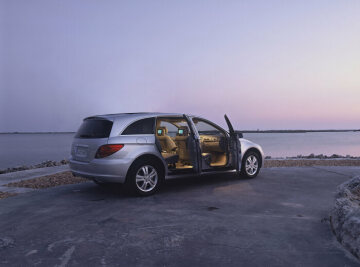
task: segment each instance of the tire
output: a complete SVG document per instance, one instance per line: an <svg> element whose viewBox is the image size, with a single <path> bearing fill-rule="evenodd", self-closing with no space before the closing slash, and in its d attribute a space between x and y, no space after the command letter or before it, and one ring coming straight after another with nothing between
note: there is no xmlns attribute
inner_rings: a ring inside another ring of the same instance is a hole
<svg viewBox="0 0 360 267"><path fill-rule="evenodd" d="M242 161L241 172L241 176L248 178L255 178L258 174L260 170L260 156L258 153L251 151L246 153Z"/></svg>
<svg viewBox="0 0 360 267"><path fill-rule="evenodd" d="M129 193L134 194L140 196L148 196L153 194L158 191L164 179L164 173L158 163L151 160L146 160L142 159L135 162L130 168L128 172L125 184L126 185L126 189Z"/></svg>

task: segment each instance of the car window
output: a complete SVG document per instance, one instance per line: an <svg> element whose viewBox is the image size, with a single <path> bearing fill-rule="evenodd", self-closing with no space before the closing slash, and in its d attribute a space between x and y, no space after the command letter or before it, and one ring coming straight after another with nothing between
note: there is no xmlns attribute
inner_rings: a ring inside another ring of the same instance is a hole
<svg viewBox="0 0 360 267"><path fill-rule="evenodd" d="M87 119L86 121L85 119L77 132L75 136L75 138L105 138L109 137L112 128L113 122L107 120L101 119Z"/></svg>
<svg viewBox="0 0 360 267"><path fill-rule="evenodd" d="M173 137L174 137L178 134L179 128L180 127L188 127L188 125L184 118L176 118L172 119L168 119L169 121L159 119L159 127L163 127L167 128L167 135Z"/></svg>
<svg viewBox="0 0 360 267"><path fill-rule="evenodd" d="M194 118L193 121L197 130L200 136L201 135L215 135L224 136L224 132L218 128L202 120Z"/></svg>
<svg viewBox="0 0 360 267"><path fill-rule="evenodd" d="M176 134L178 130L177 130L178 128L173 124L169 122L165 121L161 121L159 125L161 127L166 127L168 132L167 135L172 136L172 137L176 136Z"/></svg>
<svg viewBox="0 0 360 267"><path fill-rule="evenodd" d="M154 134L155 118L149 118L145 119L142 119L135 122L129 125L122 133L122 135L130 135L149 134Z"/></svg>

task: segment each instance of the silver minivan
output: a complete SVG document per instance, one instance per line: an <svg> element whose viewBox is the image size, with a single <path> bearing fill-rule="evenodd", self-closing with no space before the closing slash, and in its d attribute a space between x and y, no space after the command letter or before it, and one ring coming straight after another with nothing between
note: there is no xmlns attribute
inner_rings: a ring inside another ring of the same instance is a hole
<svg viewBox="0 0 360 267"><path fill-rule="evenodd" d="M99 115L85 118L74 138L71 149L70 168L73 174L93 180L96 184L113 183L124 183L128 189L137 194L145 196L155 193L166 178L190 175L199 175L217 172L234 172L249 178L253 178L257 176L264 161L264 154L260 146L243 138L242 134L234 130L226 114L225 119L229 129L227 131L214 123L198 116L169 113L123 113L117 114Z"/></svg>

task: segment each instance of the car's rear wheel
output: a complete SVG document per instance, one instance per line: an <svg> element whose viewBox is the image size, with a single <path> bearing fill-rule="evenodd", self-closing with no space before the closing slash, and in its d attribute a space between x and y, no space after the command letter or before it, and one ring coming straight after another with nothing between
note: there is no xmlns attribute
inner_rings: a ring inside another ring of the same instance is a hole
<svg viewBox="0 0 360 267"><path fill-rule="evenodd" d="M258 174L260 170L260 157L258 153L251 151L247 153L246 153L242 161L241 172L242 176L244 176L248 178L255 178Z"/></svg>
<svg viewBox="0 0 360 267"><path fill-rule="evenodd" d="M156 163L152 161L141 160L134 163L130 169L126 181L127 188L133 193L138 194L136 195L146 196L154 194L160 187L164 178L164 175L160 167Z"/></svg>

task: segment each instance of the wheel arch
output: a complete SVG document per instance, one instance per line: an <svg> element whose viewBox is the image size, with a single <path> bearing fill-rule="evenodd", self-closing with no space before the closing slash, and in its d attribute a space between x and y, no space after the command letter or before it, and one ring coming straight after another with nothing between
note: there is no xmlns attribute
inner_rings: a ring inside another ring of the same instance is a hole
<svg viewBox="0 0 360 267"><path fill-rule="evenodd" d="M161 168L161 170L163 173L164 177L166 176L167 172L167 170L163 160L156 155L148 153L147 154L143 154L137 157L131 164L127 171L126 178L128 177L129 172L134 165L135 164L139 161L144 160L144 161L147 160L156 162Z"/></svg>

